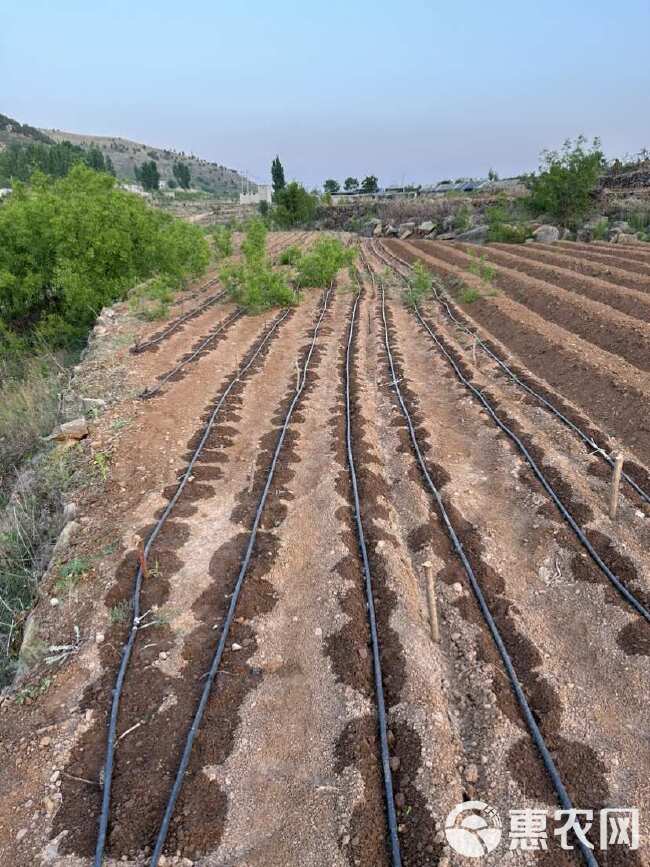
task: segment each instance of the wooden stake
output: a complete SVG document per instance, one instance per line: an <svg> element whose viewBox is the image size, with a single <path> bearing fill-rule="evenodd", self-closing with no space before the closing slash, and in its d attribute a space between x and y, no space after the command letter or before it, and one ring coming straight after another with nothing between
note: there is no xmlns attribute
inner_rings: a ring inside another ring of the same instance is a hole
<svg viewBox="0 0 650 867"><path fill-rule="evenodd" d="M144 578L146 581L149 577L149 573L147 563L144 540L141 540L138 552L138 556L139 564Z"/></svg>
<svg viewBox="0 0 650 867"><path fill-rule="evenodd" d="M474 368L477 369L477 357L476 353L477 341L477 337L475 334L472 350L472 352Z"/></svg>
<svg viewBox="0 0 650 867"><path fill-rule="evenodd" d="M624 458L622 453L618 453L614 458L614 464L610 496L609 513L611 519L615 520L617 515L619 498L620 483Z"/></svg>
<svg viewBox="0 0 650 867"><path fill-rule="evenodd" d="M426 577L430 627L432 640L437 644L439 641L439 631L434 579L433 568L431 562L425 562L424 566Z"/></svg>

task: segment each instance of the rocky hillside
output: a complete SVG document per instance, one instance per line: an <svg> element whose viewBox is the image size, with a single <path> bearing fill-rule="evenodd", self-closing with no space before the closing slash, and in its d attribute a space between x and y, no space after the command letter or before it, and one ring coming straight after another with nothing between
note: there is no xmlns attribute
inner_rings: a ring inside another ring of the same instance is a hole
<svg viewBox="0 0 650 867"><path fill-rule="evenodd" d="M118 137L85 135L55 129L40 131L55 141L68 141L85 148L98 147L105 156L110 156L117 175L121 179L135 182L134 167L152 159L156 161L161 177L161 181L165 181L173 177L173 164L179 160L185 162L191 170L191 187L218 195L231 196L239 192L241 185L241 177L236 171L193 155L171 149L160 148Z"/></svg>
<svg viewBox="0 0 650 867"><path fill-rule="evenodd" d="M15 143L20 144L27 144L37 142L51 144L52 140L47 134L40 130L27 124L22 124L16 120L3 114L0 114L0 149L4 146Z"/></svg>

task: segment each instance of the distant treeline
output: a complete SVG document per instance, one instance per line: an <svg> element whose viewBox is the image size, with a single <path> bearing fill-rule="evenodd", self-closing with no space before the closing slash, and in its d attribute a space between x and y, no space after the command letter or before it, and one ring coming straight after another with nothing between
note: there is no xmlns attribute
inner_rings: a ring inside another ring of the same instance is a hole
<svg viewBox="0 0 650 867"><path fill-rule="evenodd" d="M0 186L9 186L13 180L28 181L35 171L40 171L51 177L65 177L75 163L82 163L95 170L115 175L112 159L96 147L86 150L68 141L59 143L49 144L39 142L22 144L13 143L0 153Z"/></svg>

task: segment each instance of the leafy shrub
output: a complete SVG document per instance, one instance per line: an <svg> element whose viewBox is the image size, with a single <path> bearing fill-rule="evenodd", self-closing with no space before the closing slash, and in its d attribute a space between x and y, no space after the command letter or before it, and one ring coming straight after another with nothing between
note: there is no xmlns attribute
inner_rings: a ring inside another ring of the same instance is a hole
<svg viewBox="0 0 650 867"><path fill-rule="evenodd" d="M531 193L528 202L533 213L547 215L561 224L575 228L587 214L592 204L592 197L605 165L604 158L599 139L595 139L589 148L585 136L579 136L574 143L568 138L560 151L543 151L539 173L529 176L526 181Z"/></svg>
<svg viewBox="0 0 650 867"><path fill-rule="evenodd" d="M169 312L169 305L173 300L175 293L168 281L162 277L155 277L136 286L129 294L129 308L132 313L143 319L150 321L166 318Z"/></svg>
<svg viewBox="0 0 650 867"><path fill-rule="evenodd" d="M471 209L466 205L464 205L459 208L454 217L454 222L453 224L454 230L461 233L467 231L471 226Z"/></svg>
<svg viewBox="0 0 650 867"><path fill-rule="evenodd" d="M512 222L513 218L508 212L505 206L500 204L486 209L486 216L489 230L488 235L488 240L494 242L520 244L525 242L527 238L531 236L531 231L527 226L517 225Z"/></svg>
<svg viewBox="0 0 650 867"><path fill-rule="evenodd" d="M278 226L282 228L289 228L296 225L309 223L313 219L318 203L317 197L308 192L303 186L294 181L288 184L275 192L275 206L273 210L273 217Z"/></svg>
<svg viewBox="0 0 650 867"><path fill-rule="evenodd" d="M213 234L215 254L217 259L227 258L232 255L233 251L232 235L232 231L229 226L221 225L215 227Z"/></svg>
<svg viewBox="0 0 650 867"><path fill-rule="evenodd" d="M266 242L267 230L265 224L257 218L249 224L246 236L241 246L242 260L238 262L227 262L222 268L220 277L233 300L253 313L275 306L288 306L296 302L296 295L287 283L283 274L275 271L266 256Z"/></svg>
<svg viewBox="0 0 650 867"><path fill-rule="evenodd" d="M460 299L463 303L471 304L477 301L481 296L478 290L474 288L470 287L464 287L461 292Z"/></svg>
<svg viewBox="0 0 650 867"><path fill-rule="evenodd" d="M411 307L415 307L420 301L430 293L432 287L433 279L431 274L419 259L413 266L409 278L409 282L404 294L404 299L406 304Z"/></svg>
<svg viewBox="0 0 650 867"><path fill-rule="evenodd" d="M341 268L352 265L356 256L356 250L350 247L345 247L341 242L334 238L323 238L316 242L308 253L302 256L298 265L298 272L295 284L299 287L326 287L330 285Z"/></svg>
<svg viewBox="0 0 650 867"><path fill-rule="evenodd" d="M283 250L280 254L278 261L282 265L296 266L300 261L303 255L301 249L294 245L291 245Z"/></svg>
<svg viewBox="0 0 650 867"><path fill-rule="evenodd" d="M592 239L601 241L603 240L607 240L608 236L609 228L609 221L606 219L601 220L592 227L591 232Z"/></svg>
<svg viewBox="0 0 650 867"><path fill-rule="evenodd" d="M114 178L77 164L64 179L54 180L35 174L29 187L18 184L9 200L0 207L0 320L7 330L24 337L31 345L43 342L52 347L80 346L101 308L125 297L131 287L156 275L165 278L171 287L179 287L186 278L204 273L209 261L209 248L201 230L150 207L139 197L118 189Z"/></svg>

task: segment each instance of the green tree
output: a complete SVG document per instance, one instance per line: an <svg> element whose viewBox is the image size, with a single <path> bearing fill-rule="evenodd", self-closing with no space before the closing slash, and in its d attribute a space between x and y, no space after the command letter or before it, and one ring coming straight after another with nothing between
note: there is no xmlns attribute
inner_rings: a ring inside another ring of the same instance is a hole
<svg viewBox="0 0 650 867"><path fill-rule="evenodd" d="M105 171L109 174L115 177L116 176L116 172L110 155L105 155Z"/></svg>
<svg viewBox="0 0 650 867"><path fill-rule="evenodd" d="M530 194L528 204L532 212L537 215L543 214L563 225L576 227L592 208L592 196L596 189L599 179L605 168L605 162L599 138L595 138L589 147L585 137L581 135L573 142L568 138L560 151L543 151L539 171L526 179Z"/></svg>
<svg viewBox="0 0 650 867"><path fill-rule="evenodd" d="M361 187L361 191L364 193L375 193L379 190L378 183L378 177L370 175L366 177L362 182Z"/></svg>
<svg viewBox="0 0 650 867"><path fill-rule="evenodd" d="M160 177L156 161L152 160L143 163L140 167L134 166L135 177L141 184L144 189L150 191L159 189Z"/></svg>
<svg viewBox="0 0 650 867"><path fill-rule="evenodd" d="M97 146L91 146L86 155L85 161L89 167L97 171L105 171L105 160L102 152Z"/></svg>
<svg viewBox="0 0 650 867"><path fill-rule="evenodd" d="M492 168L490 168L488 174L488 179L493 182L495 182L499 180L499 176L497 172L497 171Z"/></svg>
<svg viewBox="0 0 650 867"><path fill-rule="evenodd" d="M324 183L323 188L325 193L335 194L339 192L340 188L340 184L336 180L332 179L327 179Z"/></svg>
<svg viewBox="0 0 650 867"><path fill-rule="evenodd" d="M186 163L180 161L176 161L173 166L173 174L180 187L186 190L190 188L191 178L191 171L189 167Z"/></svg>
<svg viewBox="0 0 650 867"><path fill-rule="evenodd" d="M285 188L286 184L284 170L279 158L278 154L272 162L271 171L272 181L274 196L276 196L279 192Z"/></svg>
<svg viewBox="0 0 650 867"><path fill-rule="evenodd" d="M293 181L277 192L275 196L275 207L272 215L279 226L285 228L310 222L313 218L318 202L317 197L310 193L301 185Z"/></svg>
<svg viewBox="0 0 650 867"><path fill-rule="evenodd" d="M110 175L93 171L83 164L76 164L64 179L51 179L40 173L33 174L30 185L16 184L12 196L0 208L0 332L3 327L31 342L41 341L54 346L81 344L102 306L126 297L130 288L158 274L170 285L179 286L187 276L197 276L205 270L209 261L209 247L201 230L150 207L140 197L121 190Z"/></svg>
<svg viewBox="0 0 650 867"><path fill-rule="evenodd" d="M344 184L344 191L350 191L358 189L359 185L359 182L357 178L350 176L345 179Z"/></svg>

